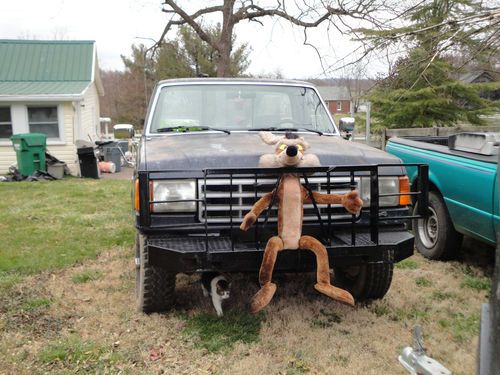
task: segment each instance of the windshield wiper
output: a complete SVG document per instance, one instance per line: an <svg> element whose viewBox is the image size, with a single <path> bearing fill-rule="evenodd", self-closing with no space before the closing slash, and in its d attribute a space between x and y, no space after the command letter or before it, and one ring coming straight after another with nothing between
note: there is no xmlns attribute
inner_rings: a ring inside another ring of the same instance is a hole
<svg viewBox="0 0 500 375"><path fill-rule="evenodd" d="M210 127L208 126L174 126L172 127L167 127L156 129L156 132L177 132L184 133L182 132L202 131L218 131L223 132L227 134L231 134L230 130Z"/></svg>
<svg viewBox="0 0 500 375"><path fill-rule="evenodd" d="M272 127L265 127L261 128L249 129L249 131L283 131L287 132L306 131L315 133L319 135L323 135L323 132L320 131L307 128L292 128Z"/></svg>

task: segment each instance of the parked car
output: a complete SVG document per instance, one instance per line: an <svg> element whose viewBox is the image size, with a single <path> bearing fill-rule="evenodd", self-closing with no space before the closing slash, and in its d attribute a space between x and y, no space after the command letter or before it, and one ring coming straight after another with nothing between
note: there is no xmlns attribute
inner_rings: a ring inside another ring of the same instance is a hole
<svg viewBox="0 0 500 375"><path fill-rule="evenodd" d="M463 235L467 235L490 245L496 245L496 231L499 220L497 169L500 134L490 133L463 133L445 137L411 137L390 139L385 150L407 163L425 163L429 165L429 203L430 215L425 219L417 220L413 227L418 251L430 259L445 259L453 256L460 247ZM411 184L416 184L418 180L417 171L412 167L407 168Z"/></svg>
<svg viewBox="0 0 500 375"><path fill-rule="evenodd" d="M257 278L266 241L276 232L276 206L263 215L247 233L239 229L244 216L260 196L273 190L277 179L286 169L262 169L257 167L260 156L270 152L270 146L263 144L258 137L259 130L277 133L294 132L307 140L313 153L319 157L322 166L295 170L310 189L326 193L343 193L355 188L359 190L365 205L360 216L349 215L340 205L305 205L303 233L313 235L326 246L335 275L335 282L349 290L358 300L383 298L392 282L393 264L413 255L413 235L404 228L409 217L407 179L404 168L399 159L383 151L343 140L317 89L309 83L294 81L198 78L161 81L154 90L139 147L133 190L135 225L137 229L136 253L138 309L146 313L168 309L173 305L176 274L210 271L229 272L253 272ZM311 271L315 269L315 258L309 251L284 251L279 254L275 271ZM425 207L425 194L419 194L423 212ZM420 175L425 176L425 168L421 167ZM426 191L423 184L419 191Z"/></svg>

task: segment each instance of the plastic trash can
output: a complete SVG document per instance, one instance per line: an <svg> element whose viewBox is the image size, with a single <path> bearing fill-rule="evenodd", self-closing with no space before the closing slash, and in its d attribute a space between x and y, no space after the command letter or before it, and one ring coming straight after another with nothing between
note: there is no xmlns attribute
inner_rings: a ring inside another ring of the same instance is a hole
<svg viewBox="0 0 500 375"><path fill-rule="evenodd" d="M24 176L31 176L36 170L46 171L46 161L45 157L46 147L46 134L42 133L28 133L24 134L15 134L10 137L16 154L19 173Z"/></svg>
<svg viewBox="0 0 500 375"><path fill-rule="evenodd" d="M93 147L84 147L77 149L78 159L79 157L80 173L81 177L86 177L98 179L100 176L98 166L97 158Z"/></svg>
<svg viewBox="0 0 500 375"><path fill-rule="evenodd" d="M120 172L121 170L121 155L122 155L120 147L118 143L117 142L113 142L103 146L104 157L104 161L108 162L112 162L115 164L116 168L116 172Z"/></svg>

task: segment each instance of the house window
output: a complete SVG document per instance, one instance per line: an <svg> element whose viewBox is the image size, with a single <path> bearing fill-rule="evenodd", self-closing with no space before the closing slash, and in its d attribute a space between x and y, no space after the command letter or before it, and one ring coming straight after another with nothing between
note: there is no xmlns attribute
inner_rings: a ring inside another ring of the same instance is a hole
<svg viewBox="0 0 500 375"><path fill-rule="evenodd" d="M43 107L28 107L28 117L29 129L30 133L45 133L47 136L47 138L60 138L59 130L58 111L57 106L45 106Z"/></svg>
<svg viewBox="0 0 500 375"><path fill-rule="evenodd" d="M6 138L10 138L10 137L13 133L12 129L12 125L11 112L10 107L0 107L0 139Z"/></svg>
<svg viewBox="0 0 500 375"><path fill-rule="evenodd" d="M342 103L341 101L337 101L337 112L341 112L342 110Z"/></svg>

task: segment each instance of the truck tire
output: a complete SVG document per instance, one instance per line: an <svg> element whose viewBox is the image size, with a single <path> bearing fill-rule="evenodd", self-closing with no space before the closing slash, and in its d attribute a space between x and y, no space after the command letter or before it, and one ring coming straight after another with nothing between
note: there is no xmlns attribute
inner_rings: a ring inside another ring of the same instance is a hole
<svg viewBox="0 0 500 375"><path fill-rule="evenodd" d="M175 300L175 287L176 275L167 271L160 267L150 265L148 259L149 258L148 249L145 245L147 239L142 235L137 233L136 238L136 304L139 312L147 313L162 312L172 308Z"/></svg>
<svg viewBox="0 0 500 375"><path fill-rule="evenodd" d="M392 281L393 271L393 263L386 263L366 264L357 266L343 267L338 267L334 268L334 284L347 290L351 293L356 300L360 301L383 298L389 289Z"/></svg>
<svg viewBox="0 0 500 375"><path fill-rule="evenodd" d="M413 230L415 237L415 245L418 251L425 257L432 260L443 260L450 259L456 251L460 248L462 240L462 235L455 230L444 202L439 193L434 191L429 191L429 217L425 219L415 219L413 225Z"/></svg>

